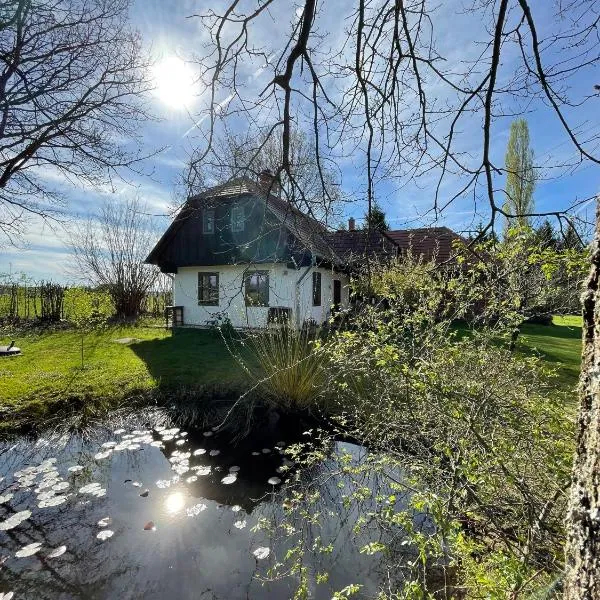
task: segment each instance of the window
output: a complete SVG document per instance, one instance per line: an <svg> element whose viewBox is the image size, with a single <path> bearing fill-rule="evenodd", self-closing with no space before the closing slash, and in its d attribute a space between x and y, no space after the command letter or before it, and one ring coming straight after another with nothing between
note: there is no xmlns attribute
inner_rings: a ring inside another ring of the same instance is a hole
<svg viewBox="0 0 600 600"><path fill-rule="evenodd" d="M198 275L198 305L215 306L219 306L219 274L217 273L200 272Z"/></svg>
<svg viewBox="0 0 600 600"><path fill-rule="evenodd" d="M247 275L245 281L245 296L246 306L268 306L269 302L269 275L267 271L256 271Z"/></svg>
<svg viewBox="0 0 600 600"><path fill-rule="evenodd" d="M214 209L205 209L203 212L203 234L213 234L215 227L215 213Z"/></svg>
<svg viewBox="0 0 600 600"><path fill-rule="evenodd" d="M231 232L240 232L244 231L245 219L244 206L232 206L231 211Z"/></svg>
<svg viewBox="0 0 600 600"><path fill-rule="evenodd" d="M313 286L312 290L313 302L313 306L321 306L321 272L313 272Z"/></svg>

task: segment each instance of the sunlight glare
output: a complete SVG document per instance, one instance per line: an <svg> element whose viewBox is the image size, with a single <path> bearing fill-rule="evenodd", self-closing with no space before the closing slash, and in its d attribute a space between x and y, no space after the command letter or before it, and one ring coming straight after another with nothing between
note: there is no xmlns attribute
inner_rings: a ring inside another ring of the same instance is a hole
<svg viewBox="0 0 600 600"><path fill-rule="evenodd" d="M159 61L153 68L153 76L155 84L155 95L162 102L172 108L177 109L184 109L189 107L193 102L195 94L195 88L194 77L192 72L183 60L175 56L169 56Z"/></svg>
<svg viewBox="0 0 600 600"><path fill-rule="evenodd" d="M185 501L184 495L180 492L175 492L167 497L165 504L166 509L168 513L173 514L177 513L184 507Z"/></svg>

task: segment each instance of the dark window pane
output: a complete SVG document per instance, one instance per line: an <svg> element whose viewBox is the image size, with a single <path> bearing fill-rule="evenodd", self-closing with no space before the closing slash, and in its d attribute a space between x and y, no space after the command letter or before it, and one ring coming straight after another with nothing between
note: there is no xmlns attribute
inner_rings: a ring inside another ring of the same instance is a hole
<svg viewBox="0 0 600 600"><path fill-rule="evenodd" d="M210 234L214 233L214 226L215 222L214 211L213 209L205 209L203 212L203 233Z"/></svg>
<svg viewBox="0 0 600 600"><path fill-rule="evenodd" d="M198 273L198 304L205 305L218 306L219 302L219 277L218 273Z"/></svg>
<svg viewBox="0 0 600 600"><path fill-rule="evenodd" d="M240 232L244 230L244 206L233 206L231 210L231 228L232 232Z"/></svg>
<svg viewBox="0 0 600 600"><path fill-rule="evenodd" d="M269 277L268 272L262 271L257 271L247 275L245 282L245 298L247 306L268 306L269 302Z"/></svg>
<svg viewBox="0 0 600 600"><path fill-rule="evenodd" d="M321 306L321 272L313 272L313 306Z"/></svg>

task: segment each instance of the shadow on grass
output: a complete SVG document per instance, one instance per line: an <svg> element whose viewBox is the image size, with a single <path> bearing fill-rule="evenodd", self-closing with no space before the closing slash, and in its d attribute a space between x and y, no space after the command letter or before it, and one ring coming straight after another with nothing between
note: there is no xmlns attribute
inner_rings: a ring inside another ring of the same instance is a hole
<svg viewBox="0 0 600 600"><path fill-rule="evenodd" d="M159 388L171 389L181 387L213 387L239 389L246 380L245 373L228 348L219 332L209 330L175 329L172 335L166 338L140 341L129 345L130 349L144 362L150 374L155 380Z"/></svg>
<svg viewBox="0 0 600 600"><path fill-rule="evenodd" d="M529 323L525 323L522 327L522 333L525 335L536 335L567 339L581 339L582 331L582 326L550 325L542 325Z"/></svg>

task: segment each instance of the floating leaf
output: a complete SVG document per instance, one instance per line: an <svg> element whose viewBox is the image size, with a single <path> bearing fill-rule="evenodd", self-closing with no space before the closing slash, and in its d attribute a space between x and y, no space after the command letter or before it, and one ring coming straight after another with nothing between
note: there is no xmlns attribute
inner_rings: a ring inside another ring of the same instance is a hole
<svg viewBox="0 0 600 600"><path fill-rule="evenodd" d="M79 465L76 465L69 467L67 470L70 472L76 473L81 471L85 468L83 466Z"/></svg>
<svg viewBox="0 0 600 600"><path fill-rule="evenodd" d="M40 550L42 546L42 542L34 542L23 546L20 550L15 553L15 556L19 558L23 558L31 556L36 553Z"/></svg>
<svg viewBox="0 0 600 600"><path fill-rule="evenodd" d="M229 468L229 472L232 473L236 473L240 471L240 467L235 465L230 467Z"/></svg>
<svg viewBox="0 0 600 600"><path fill-rule="evenodd" d="M207 505L202 503L200 503L186 509L187 516L193 517L198 515L199 513L204 511L207 507Z"/></svg>
<svg viewBox="0 0 600 600"><path fill-rule="evenodd" d="M45 500L41 500L38 504L39 508L44 508L57 506L62 504L67 501L68 495L59 495Z"/></svg>
<svg viewBox="0 0 600 600"><path fill-rule="evenodd" d="M216 456L220 454L220 450L214 449L216 450L211 450L209 453L210 456Z"/></svg>
<svg viewBox="0 0 600 600"><path fill-rule="evenodd" d="M121 428L116 430L113 433L116 435L120 435L124 433L125 433L126 430Z"/></svg>
<svg viewBox="0 0 600 600"><path fill-rule="evenodd" d="M94 455L94 459L99 460L109 457L111 453L112 452L108 450L104 452L99 452Z"/></svg>
<svg viewBox="0 0 600 600"><path fill-rule="evenodd" d="M228 485L235 483L237 480L237 476L234 474L230 474L221 479L221 483Z"/></svg>
<svg viewBox="0 0 600 600"><path fill-rule="evenodd" d="M193 455L196 456L202 455L206 453L206 450L203 448L199 448L193 452Z"/></svg>
<svg viewBox="0 0 600 600"><path fill-rule="evenodd" d="M8 494L0 495L0 504L3 504L9 502L14 496L14 494L10 493L6 493Z"/></svg>
<svg viewBox="0 0 600 600"><path fill-rule="evenodd" d="M70 487L69 483L65 481L62 481L52 486L52 490L57 491L61 491L66 489Z"/></svg>
<svg viewBox="0 0 600 600"><path fill-rule="evenodd" d="M46 555L46 558L57 558L63 555L66 551L67 547L63 545L56 548Z"/></svg>
<svg viewBox="0 0 600 600"><path fill-rule="evenodd" d="M267 448L263 448L262 451L263 454L267 454L271 453L271 449Z"/></svg>
<svg viewBox="0 0 600 600"><path fill-rule="evenodd" d="M117 444L117 442L115 441L107 441L100 446L103 448L110 449L115 447Z"/></svg>
<svg viewBox="0 0 600 600"><path fill-rule="evenodd" d="M156 486L159 488L164 489L162 488L167 488L171 485L171 481L169 480L160 480L156 481Z"/></svg>
<svg viewBox="0 0 600 600"><path fill-rule="evenodd" d="M252 454L254 456L260 456L261 453L257 451L253 451Z"/></svg>
<svg viewBox="0 0 600 600"><path fill-rule="evenodd" d="M175 442L177 446L180 446L186 443L186 440L184 439L180 439Z"/></svg>
<svg viewBox="0 0 600 600"><path fill-rule="evenodd" d="M147 531L155 531L156 529L156 527L153 521L148 521L144 526L144 528L143 529Z"/></svg>
<svg viewBox="0 0 600 600"><path fill-rule="evenodd" d="M108 526L111 522L111 518L107 516L99 520L97 523L98 526L103 528Z"/></svg>
<svg viewBox="0 0 600 600"><path fill-rule="evenodd" d="M245 528L247 524L247 521L245 520L239 520L235 522L234 523L234 527L241 529Z"/></svg>
<svg viewBox="0 0 600 600"><path fill-rule="evenodd" d="M211 431L207 431L203 432L203 434L205 437L210 437L214 435L215 434Z"/></svg>
<svg viewBox="0 0 600 600"><path fill-rule="evenodd" d="M25 510L16 513L4 521L0 523L0 531L6 531L12 529L16 527L29 518L32 514L30 510Z"/></svg>
<svg viewBox="0 0 600 600"><path fill-rule="evenodd" d="M107 539L108 539L114 535L114 532L111 530L105 529L107 530L100 531L96 536L99 540L103 541Z"/></svg>
<svg viewBox="0 0 600 600"><path fill-rule="evenodd" d="M199 478L195 475L188 477L186 480L187 483L194 483Z"/></svg>
<svg viewBox="0 0 600 600"><path fill-rule="evenodd" d="M146 489L146 490L140 493L140 497L148 497L149 493L149 490Z"/></svg>
<svg viewBox="0 0 600 600"><path fill-rule="evenodd" d="M209 475L211 471L211 467L209 466L200 466L194 468L198 476L204 476Z"/></svg>
<svg viewBox="0 0 600 600"><path fill-rule="evenodd" d="M133 481L135 482L132 482L132 486L137 487L142 487L142 483L137 481Z"/></svg>
<svg viewBox="0 0 600 600"><path fill-rule="evenodd" d="M12 591L4 593L0 592L0 600L12 600L14 596L14 592Z"/></svg>
<svg viewBox="0 0 600 600"><path fill-rule="evenodd" d="M234 512L238 512L240 511L242 507L238 505L235 505L231 507L231 510Z"/></svg>
<svg viewBox="0 0 600 600"><path fill-rule="evenodd" d="M257 560L262 560L268 557L270 553L270 549L267 547L257 547L253 552L253 554Z"/></svg>
<svg viewBox="0 0 600 600"><path fill-rule="evenodd" d="M268 483L273 486L277 485L281 483L281 479L277 477L272 477L268 479Z"/></svg>

